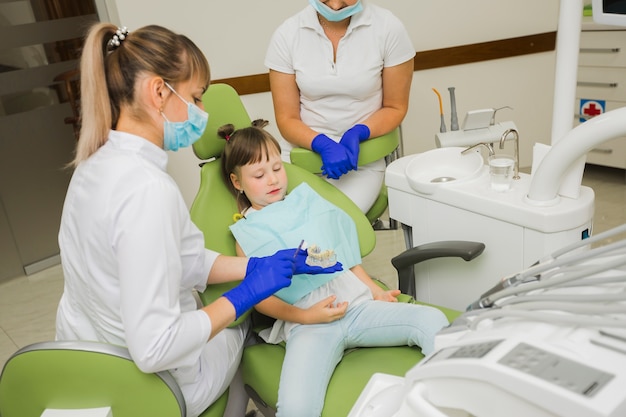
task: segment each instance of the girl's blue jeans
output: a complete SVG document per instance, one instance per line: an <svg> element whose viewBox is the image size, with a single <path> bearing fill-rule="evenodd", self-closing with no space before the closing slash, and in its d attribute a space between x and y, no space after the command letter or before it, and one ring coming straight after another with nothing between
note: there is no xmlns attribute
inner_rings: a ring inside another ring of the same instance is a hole
<svg viewBox="0 0 626 417"><path fill-rule="evenodd" d="M341 359L346 349L357 347L402 346L420 346L425 356L433 351L435 334L448 324L447 318L440 310L430 307L406 303L394 303L370 300L350 308L343 318L331 323L295 326L288 336L279 389L277 417L319 417L323 408L327 386L335 368Z"/></svg>

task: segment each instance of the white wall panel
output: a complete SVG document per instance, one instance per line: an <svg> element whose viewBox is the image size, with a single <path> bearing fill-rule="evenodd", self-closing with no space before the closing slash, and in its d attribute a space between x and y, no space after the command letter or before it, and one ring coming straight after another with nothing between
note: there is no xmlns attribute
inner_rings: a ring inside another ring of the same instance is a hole
<svg viewBox="0 0 626 417"><path fill-rule="evenodd" d="M554 52L543 53L416 72L414 76L409 112L403 126L406 155L434 148L434 134L439 128L438 102L431 88L435 87L442 93L448 128L450 118L448 87L456 87L457 110L460 123L468 110L509 106L514 110L500 110L497 120L513 120L521 131L521 166L530 166L532 145L536 142L550 143L551 118L554 83ZM269 2L254 0L213 1L179 0L168 3L150 0L102 0L109 10L116 10L120 22L131 30L147 24L160 24L185 34L195 41L208 57L212 70L212 79L236 77L268 72L263 63L266 48L273 31L284 19L300 10L308 3L304 0L276 0ZM417 51L422 51L555 31L557 27L559 2L555 0L437 0L366 0L390 9L402 20L410 33ZM199 183L196 158L191 151L180 151L171 157L169 169L180 186L186 201L190 205ZM270 132L276 133L270 93L244 96L244 102L253 118L261 117L271 121Z"/></svg>

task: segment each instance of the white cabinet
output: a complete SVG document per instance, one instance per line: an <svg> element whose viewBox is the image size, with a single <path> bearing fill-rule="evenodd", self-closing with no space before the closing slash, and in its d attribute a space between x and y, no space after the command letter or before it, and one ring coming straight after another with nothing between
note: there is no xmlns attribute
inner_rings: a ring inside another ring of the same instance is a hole
<svg viewBox="0 0 626 417"><path fill-rule="evenodd" d="M598 114L602 107L604 112L626 106L626 30L597 24L585 19L582 28L578 69L576 97L576 125L582 121L579 116L588 117ZM587 154L587 162L594 164L626 169L626 137L622 137L604 143Z"/></svg>

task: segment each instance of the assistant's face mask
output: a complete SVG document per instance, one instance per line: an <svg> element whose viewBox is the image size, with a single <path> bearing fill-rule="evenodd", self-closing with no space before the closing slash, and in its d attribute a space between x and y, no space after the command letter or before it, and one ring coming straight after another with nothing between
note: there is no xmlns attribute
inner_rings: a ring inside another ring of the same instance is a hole
<svg viewBox="0 0 626 417"><path fill-rule="evenodd" d="M181 96L167 83L164 84L179 98L187 104L188 119L182 122L170 122L165 115L161 112L164 119L164 150L178 151L178 149L190 146L200 138L206 127L208 120L208 114L192 103L187 101Z"/></svg>
<svg viewBox="0 0 626 417"><path fill-rule="evenodd" d="M314 9L323 17L327 20L330 21L336 22L344 20L362 11L363 7L362 8L361 0L358 0L354 5L343 8L339 10L334 10L323 3L319 0L309 0L309 2Z"/></svg>

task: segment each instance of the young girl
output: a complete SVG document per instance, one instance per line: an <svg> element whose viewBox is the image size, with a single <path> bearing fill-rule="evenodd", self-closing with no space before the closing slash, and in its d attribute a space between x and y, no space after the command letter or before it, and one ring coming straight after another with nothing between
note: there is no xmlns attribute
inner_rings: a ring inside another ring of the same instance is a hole
<svg viewBox="0 0 626 417"><path fill-rule="evenodd" d="M277 416L318 417L321 413L327 386L335 367L346 349L359 346L420 346L424 354L429 354L433 348L434 335L448 323L443 313L434 308L406 303L397 303L398 290L385 291L375 284L362 266L355 224L347 214L314 192L305 182L287 194L287 176L282 162L279 143L256 122L252 126L234 131L232 125L222 126L217 133L227 141L221 160L224 179L237 199L243 217L230 227L237 241L239 255L254 256L297 244L303 239L310 245L315 244L324 250L332 250L345 270L313 279L305 274L294 275L291 286L257 304L256 309L264 314L277 319L270 333L263 336L270 343L286 342L286 353L280 381Z"/></svg>

